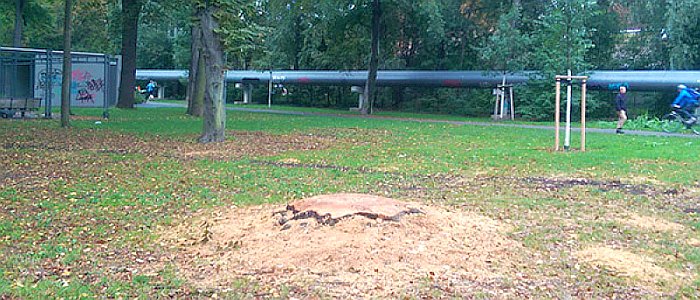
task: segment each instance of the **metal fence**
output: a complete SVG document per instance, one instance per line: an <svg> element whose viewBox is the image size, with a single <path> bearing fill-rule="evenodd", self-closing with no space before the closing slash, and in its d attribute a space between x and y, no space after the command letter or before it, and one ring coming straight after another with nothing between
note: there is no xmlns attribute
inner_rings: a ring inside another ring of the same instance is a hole
<svg viewBox="0 0 700 300"><path fill-rule="evenodd" d="M0 47L0 98L41 98L45 117L51 117L52 112L51 108L60 105L63 64L63 51L38 49ZM107 116L108 108L116 104L118 97L120 62L119 57L95 53L72 52L71 107L85 107L104 108L104 116Z"/></svg>

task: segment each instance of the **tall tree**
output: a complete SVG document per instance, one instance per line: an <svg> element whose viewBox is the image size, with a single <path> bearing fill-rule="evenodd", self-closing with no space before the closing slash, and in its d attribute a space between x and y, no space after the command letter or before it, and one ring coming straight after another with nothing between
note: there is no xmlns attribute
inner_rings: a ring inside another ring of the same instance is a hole
<svg viewBox="0 0 700 300"><path fill-rule="evenodd" d="M202 41L201 37L202 33L202 22L193 22L191 29L191 34L192 38L191 45L191 60L188 77L188 84L186 93L187 109L187 114L201 117L203 114L206 82L205 73L205 66L202 55ZM202 20L201 12L202 14L204 10L198 9L194 19Z"/></svg>
<svg viewBox="0 0 700 300"><path fill-rule="evenodd" d="M139 16L141 9L141 0L122 0L122 47L121 51L122 59L122 65L120 86L117 107L122 108L133 108L135 101L134 93L137 49L138 25Z"/></svg>
<svg viewBox="0 0 700 300"><path fill-rule="evenodd" d="M200 74L191 74L196 82L190 81L191 91L190 95L197 95L204 86L204 104L203 109L204 123L203 134L199 139L200 143L220 142L225 139L225 124L226 118L224 102L224 77L227 63L225 53L246 51L248 45L261 42L257 37L261 35L261 28L255 22L255 17L258 13L257 9L260 2L255 2L243 0L196 0L194 4L197 26L202 30L192 31L193 52L199 52L199 58L191 61L197 67L190 67L190 72L195 71ZM193 100L196 96L191 96Z"/></svg>
<svg viewBox="0 0 700 300"><path fill-rule="evenodd" d="M201 39L202 49L202 62L205 67L206 79L206 83L204 95L204 122L203 133L199 140L200 143L221 142L225 140L225 126L226 116L223 98L224 86L224 78L225 66L223 45L219 33L221 29L219 21L216 17L221 17L220 5L223 0L200 1L196 5L198 13L201 30L199 37L193 35L192 39Z"/></svg>
<svg viewBox="0 0 700 300"><path fill-rule="evenodd" d="M61 126L66 127L70 126L70 107L72 72L71 40L72 16L72 0L65 0L64 19L64 27L63 68L62 81L61 104Z"/></svg>
<svg viewBox="0 0 700 300"><path fill-rule="evenodd" d="M365 88L363 105L361 109L362 114L366 115L371 113L371 109L376 97L376 81L378 65L379 38L380 30L380 23L381 13L380 0L373 0L372 5L371 37L371 53L369 66L368 77Z"/></svg>
<svg viewBox="0 0 700 300"><path fill-rule="evenodd" d="M26 0L15 0L15 20L13 40L13 47L22 47L23 34L24 16L24 9Z"/></svg>

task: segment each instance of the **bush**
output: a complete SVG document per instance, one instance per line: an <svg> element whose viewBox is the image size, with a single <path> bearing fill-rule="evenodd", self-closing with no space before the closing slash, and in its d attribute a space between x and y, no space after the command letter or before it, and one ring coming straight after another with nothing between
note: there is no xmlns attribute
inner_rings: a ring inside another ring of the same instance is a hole
<svg viewBox="0 0 700 300"><path fill-rule="evenodd" d="M629 119L624 126L625 129L634 130L648 130L661 131L661 122L659 118L651 116L645 113L633 119ZM615 128L617 124L617 121L599 121L598 124L600 127L609 128Z"/></svg>
<svg viewBox="0 0 700 300"><path fill-rule="evenodd" d="M135 98L135 104L141 104L145 102L146 102L146 94L142 94L137 91L134 92Z"/></svg>

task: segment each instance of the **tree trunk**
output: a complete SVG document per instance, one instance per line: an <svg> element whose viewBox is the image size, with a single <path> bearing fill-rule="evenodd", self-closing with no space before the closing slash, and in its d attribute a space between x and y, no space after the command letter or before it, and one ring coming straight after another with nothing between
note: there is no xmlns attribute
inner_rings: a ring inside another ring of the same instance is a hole
<svg viewBox="0 0 700 300"><path fill-rule="evenodd" d="M394 87L393 90L393 95L392 100L393 100L392 104L392 108L397 109L398 109L399 105L403 102L404 97L404 88L402 87Z"/></svg>
<svg viewBox="0 0 700 300"><path fill-rule="evenodd" d="M13 43L13 47L22 47L23 32L24 18L24 9L26 0L15 0L15 21L14 28Z"/></svg>
<svg viewBox="0 0 700 300"><path fill-rule="evenodd" d="M371 114L371 109L376 97L376 81L378 65L379 30L381 13L380 2L379 0L373 0L372 10L371 39L371 53L368 76L367 82L365 87L364 96L365 100L361 109L361 113L364 115Z"/></svg>
<svg viewBox="0 0 700 300"><path fill-rule="evenodd" d="M187 114L200 117L203 115L204 92L206 87L205 66L202 60L202 44L201 39L202 32L201 23L197 23L192 26L191 55L191 59L188 82L187 89L187 96L186 96L188 105ZM202 19L199 11L196 15L198 19Z"/></svg>
<svg viewBox="0 0 700 300"><path fill-rule="evenodd" d="M226 115L223 101L224 83L224 64L222 44L219 36L216 32L220 26L214 17L217 8L213 6L207 6L200 20L202 28L202 41L203 49L202 54L205 67L206 87L204 101L204 124L203 133L199 140L200 143L221 142L225 140L225 125Z"/></svg>
<svg viewBox="0 0 700 300"><path fill-rule="evenodd" d="M302 35L302 26L303 20L301 16L295 18L294 27L294 37L295 41L294 52L294 56L293 69L297 71L300 67L300 55L302 51L304 43Z"/></svg>
<svg viewBox="0 0 700 300"><path fill-rule="evenodd" d="M61 100L61 127L70 127L70 107L71 93L72 69L71 43L72 13L72 0L65 0L64 32L63 63L62 85Z"/></svg>
<svg viewBox="0 0 700 300"><path fill-rule="evenodd" d="M198 59L196 75L194 84L195 84L194 90L192 95L191 106L191 115L199 117L203 117L204 107L204 102L206 89L207 85L206 74L206 67L203 58L200 51Z"/></svg>
<svg viewBox="0 0 700 300"><path fill-rule="evenodd" d="M139 0L122 0L122 59L121 82L119 92L119 97L117 107L122 108L134 108L134 95L136 64L136 50L138 31L138 21L141 8Z"/></svg>

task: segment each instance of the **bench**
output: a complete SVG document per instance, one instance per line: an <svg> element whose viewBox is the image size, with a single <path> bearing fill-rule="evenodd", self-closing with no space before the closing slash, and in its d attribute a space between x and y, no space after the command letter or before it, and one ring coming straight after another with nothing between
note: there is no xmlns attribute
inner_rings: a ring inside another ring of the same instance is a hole
<svg viewBox="0 0 700 300"><path fill-rule="evenodd" d="M12 117L18 112L20 112L23 118L25 116L25 112L30 111L37 111L41 105L41 98L0 98L0 116L3 118L7 118Z"/></svg>

